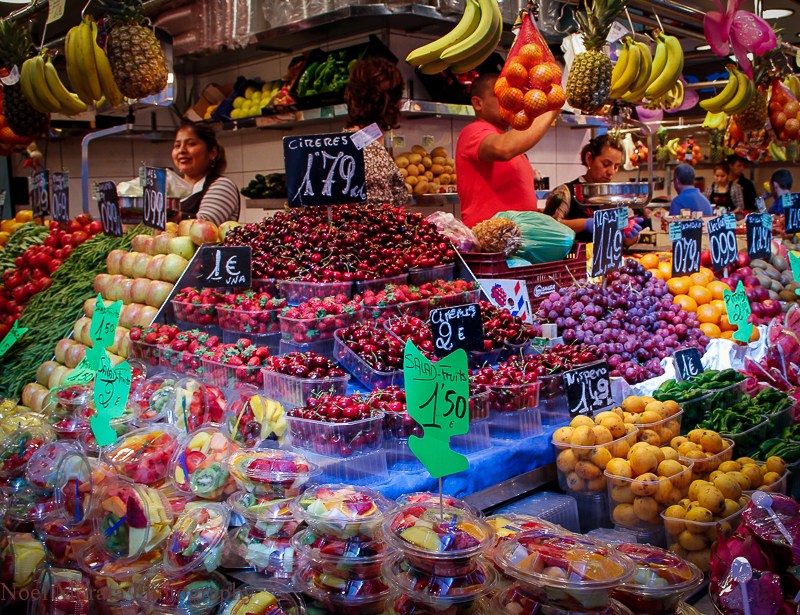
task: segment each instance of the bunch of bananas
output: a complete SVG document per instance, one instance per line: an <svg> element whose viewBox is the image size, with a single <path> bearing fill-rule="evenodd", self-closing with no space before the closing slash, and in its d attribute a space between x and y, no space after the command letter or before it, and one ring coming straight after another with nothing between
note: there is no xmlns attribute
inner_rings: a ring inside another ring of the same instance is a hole
<svg viewBox="0 0 800 615"><path fill-rule="evenodd" d="M424 74L435 74L449 68L456 73L468 72L483 63L496 49L501 37L503 28L502 17L497 0L467 0L464 13L457 25L446 35L411 52L406 59L408 63L418 68Z"/></svg>
<svg viewBox="0 0 800 615"><path fill-rule="evenodd" d="M45 114L60 113L70 116L76 115L86 110L87 106L83 101L65 87L60 78L45 49L40 54L28 59L23 63L20 75L20 84L23 94L29 103L35 110Z"/></svg>
<svg viewBox="0 0 800 615"><path fill-rule="evenodd" d="M634 41L631 37L626 37L617 63L612 72L612 76L610 96L613 100L618 98L631 103L639 103L646 97L652 107L676 108L683 102L683 85L680 80L685 58L678 38L661 33L656 38L656 48L654 57L646 43Z"/></svg>
<svg viewBox="0 0 800 615"><path fill-rule="evenodd" d="M678 79L670 89L662 96L650 101L644 105L646 108L655 109L663 109L668 110L678 108L683 103L684 97L684 85L682 80Z"/></svg>
<svg viewBox="0 0 800 615"><path fill-rule="evenodd" d="M702 125L702 129L709 131L723 131L727 128L728 116L725 112L718 112L716 113L708 111Z"/></svg>
<svg viewBox="0 0 800 615"><path fill-rule="evenodd" d="M775 142L777 141L771 140L768 147L768 152L772 160L778 162L784 162L788 161L786 150L782 147Z"/></svg>
<svg viewBox="0 0 800 615"><path fill-rule="evenodd" d="M650 80L653 59L649 46L642 42L637 42L630 37L626 37L617 62L612 72L610 96L614 100L620 98L629 102L637 102L642 98Z"/></svg>
<svg viewBox="0 0 800 615"><path fill-rule="evenodd" d="M675 137L666 142L665 147L669 153L672 158L677 158L679 154L678 148L680 147L680 137Z"/></svg>
<svg viewBox="0 0 800 615"><path fill-rule="evenodd" d="M87 105L98 104L103 101L113 107L120 105L123 101L123 96L116 84L112 73L110 64L105 52L97 43L97 25L91 16L85 16L80 25L70 28L66 38L65 47L67 66L67 71L71 85L81 100Z"/></svg>
<svg viewBox="0 0 800 615"><path fill-rule="evenodd" d="M729 78L724 88L714 97L700 101L700 106L705 110L714 113L724 112L730 115L741 113L749 106L755 94L755 85L751 79L733 65L728 65Z"/></svg>
<svg viewBox="0 0 800 615"><path fill-rule="evenodd" d="M783 84L792 92L796 99L800 100L800 78L794 74L790 74L785 76L783 80Z"/></svg>

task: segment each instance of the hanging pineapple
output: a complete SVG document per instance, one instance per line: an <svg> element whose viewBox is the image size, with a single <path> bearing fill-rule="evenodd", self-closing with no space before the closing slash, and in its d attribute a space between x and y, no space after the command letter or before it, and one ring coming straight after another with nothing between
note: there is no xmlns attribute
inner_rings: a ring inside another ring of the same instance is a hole
<svg viewBox="0 0 800 615"><path fill-rule="evenodd" d="M590 9L587 1L587 12L577 11L575 17L580 29L586 50L576 56L570 69L566 90L567 102L572 106L588 114L594 114L601 110L608 100L611 84L612 64L609 58L603 51L613 21L625 7L627 0L594 0Z"/></svg>
<svg viewBox="0 0 800 615"><path fill-rule="evenodd" d="M23 93L21 84L18 82L12 85L2 85L4 111L8 125L15 134L21 137L35 137L41 134L47 127L49 116L33 109ZM20 71L24 61L33 56L34 51L29 29L20 24L9 20L1 20L0 25L0 64L10 72L15 65Z"/></svg>
<svg viewBox="0 0 800 615"><path fill-rule="evenodd" d="M769 116L769 110L766 92L768 91L771 78L770 71L772 59L781 52L773 50L762 56L755 57L752 62L753 80L755 86L755 93L749 105L740 113L733 115L734 119L741 130L745 132L758 131L764 129Z"/></svg>
<svg viewBox="0 0 800 615"><path fill-rule="evenodd" d="M111 27L106 43L106 51L115 81L121 92L130 99L138 99L159 93L166 87L168 75L168 64L160 45L151 28L144 25L145 17L142 0L103 0L102 5L106 11Z"/></svg>

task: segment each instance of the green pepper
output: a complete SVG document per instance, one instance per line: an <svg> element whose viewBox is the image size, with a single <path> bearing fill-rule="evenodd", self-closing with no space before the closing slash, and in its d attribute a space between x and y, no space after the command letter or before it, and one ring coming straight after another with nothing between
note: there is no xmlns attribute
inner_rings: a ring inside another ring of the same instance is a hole
<svg viewBox="0 0 800 615"><path fill-rule="evenodd" d="M313 62L305 71L298 82L297 93L300 97L306 96L306 91L313 80L313 76L316 72L319 66L319 62Z"/></svg>

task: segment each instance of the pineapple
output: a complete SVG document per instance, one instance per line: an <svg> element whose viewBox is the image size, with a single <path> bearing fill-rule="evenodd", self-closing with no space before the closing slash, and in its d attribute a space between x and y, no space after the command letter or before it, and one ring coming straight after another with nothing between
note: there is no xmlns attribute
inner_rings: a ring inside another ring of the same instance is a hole
<svg viewBox="0 0 800 615"><path fill-rule="evenodd" d="M116 84L124 95L133 100L159 93L166 87L168 74L168 64L160 45L152 30L141 23L145 20L142 0L105 0L102 4L106 10L111 26L111 30L107 37L106 50Z"/></svg>
<svg viewBox="0 0 800 615"><path fill-rule="evenodd" d="M610 59L602 52L613 21L624 8L627 0L594 0L591 10L587 7L587 12L578 11L575 16L581 31L586 50L576 56L570 69L566 91L568 104L588 114L597 113L605 105L609 95L611 83L612 65Z"/></svg>
<svg viewBox="0 0 800 615"><path fill-rule="evenodd" d="M745 132L757 131L765 128L768 117L768 105L767 98L761 87L757 87L753 99L746 109L740 113L734 116L737 125Z"/></svg>
<svg viewBox="0 0 800 615"><path fill-rule="evenodd" d="M10 85L2 85L4 112L8 125L15 134L22 137L34 137L40 135L47 127L49 116L39 112L32 108L23 94L20 83ZM34 51L29 30L20 24L7 20L1 20L0 25L0 64L10 71L16 64L18 71L25 60L32 56Z"/></svg>

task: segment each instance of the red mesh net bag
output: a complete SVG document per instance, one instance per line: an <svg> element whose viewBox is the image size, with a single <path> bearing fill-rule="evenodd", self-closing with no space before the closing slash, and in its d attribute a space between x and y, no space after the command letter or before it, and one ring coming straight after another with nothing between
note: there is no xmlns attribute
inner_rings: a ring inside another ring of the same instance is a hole
<svg viewBox="0 0 800 615"><path fill-rule="evenodd" d="M494 90L499 102L502 116L515 130L526 130L536 117L550 110L561 109L566 99L565 92L561 84L562 73L545 41L534 25L529 10L523 13L521 28L495 86Z"/></svg>
<svg viewBox="0 0 800 615"><path fill-rule="evenodd" d="M769 105L769 118L771 126L779 140L784 141L796 140L800 135L800 105L792 92L777 78L773 78L771 86L771 93Z"/></svg>

